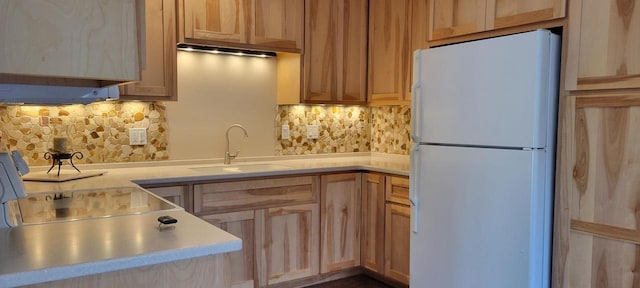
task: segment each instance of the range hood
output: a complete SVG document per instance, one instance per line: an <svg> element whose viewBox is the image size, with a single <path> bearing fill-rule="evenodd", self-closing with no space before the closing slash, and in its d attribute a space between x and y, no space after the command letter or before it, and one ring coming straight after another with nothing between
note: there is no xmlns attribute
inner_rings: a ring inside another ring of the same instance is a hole
<svg viewBox="0 0 640 288"><path fill-rule="evenodd" d="M0 84L0 101L6 105L11 104L27 104L50 105L79 104L86 104L97 101L108 100L106 99L117 100L119 97L119 91L116 85L102 88L90 87L51 86L41 85L5 84Z"/></svg>

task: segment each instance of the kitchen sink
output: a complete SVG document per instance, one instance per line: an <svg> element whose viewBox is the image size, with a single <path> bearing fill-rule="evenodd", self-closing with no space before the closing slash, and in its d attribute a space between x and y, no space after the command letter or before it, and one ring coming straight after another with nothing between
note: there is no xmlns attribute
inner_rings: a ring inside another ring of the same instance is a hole
<svg viewBox="0 0 640 288"><path fill-rule="evenodd" d="M262 172L292 169L289 167L281 165L271 164L266 163L264 164L246 164L224 165L219 165L198 167L190 168L192 170L202 173L218 174L223 173L237 173L258 172Z"/></svg>

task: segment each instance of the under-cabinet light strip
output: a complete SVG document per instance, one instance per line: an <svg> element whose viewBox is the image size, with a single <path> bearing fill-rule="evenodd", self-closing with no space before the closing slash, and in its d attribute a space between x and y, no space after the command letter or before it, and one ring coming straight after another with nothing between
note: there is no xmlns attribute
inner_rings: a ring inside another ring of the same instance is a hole
<svg viewBox="0 0 640 288"><path fill-rule="evenodd" d="M245 56L253 57L266 58L275 57L276 53L272 52L260 51L246 50L226 48L218 47L214 47L194 45L178 44L177 49L181 51L206 53L215 54L227 55L240 56L247 57Z"/></svg>

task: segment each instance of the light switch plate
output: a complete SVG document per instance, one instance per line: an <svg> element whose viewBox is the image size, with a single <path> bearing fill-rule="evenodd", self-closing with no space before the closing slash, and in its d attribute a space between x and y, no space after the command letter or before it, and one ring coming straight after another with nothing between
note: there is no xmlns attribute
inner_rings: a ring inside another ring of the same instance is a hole
<svg viewBox="0 0 640 288"><path fill-rule="evenodd" d="M282 124L281 131L281 139L284 140L289 140L290 138L290 132L289 125L285 125L287 124L283 125Z"/></svg>
<svg viewBox="0 0 640 288"><path fill-rule="evenodd" d="M307 139L316 139L320 136L319 135L318 125L308 125L306 126L307 134Z"/></svg>
<svg viewBox="0 0 640 288"><path fill-rule="evenodd" d="M146 145L147 143L147 129L145 128L129 128L129 133L130 145Z"/></svg>

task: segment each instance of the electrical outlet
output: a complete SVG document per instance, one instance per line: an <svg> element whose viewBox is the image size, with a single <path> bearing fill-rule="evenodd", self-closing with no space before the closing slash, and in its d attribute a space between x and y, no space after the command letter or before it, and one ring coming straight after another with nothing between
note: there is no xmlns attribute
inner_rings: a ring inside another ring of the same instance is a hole
<svg viewBox="0 0 640 288"><path fill-rule="evenodd" d="M129 128L129 135L130 145L146 145L147 143L147 129L145 128Z"/></svg>
<svg viewBox="0 0 640 288"><path fill-rule="evenodd" d="M319 135L318 125L308 125L306 126L307 132L307 139L316 139L320 136Z"/></svg>
<svg viewBox="0 0 640 288"><path fill-rule="evenodd" d="M289 140L290 138L290 132L289 125L285 125L287 124L283 125L282 124L281 131L281 139L284 140Z"/></svg>

